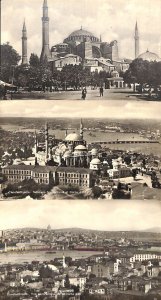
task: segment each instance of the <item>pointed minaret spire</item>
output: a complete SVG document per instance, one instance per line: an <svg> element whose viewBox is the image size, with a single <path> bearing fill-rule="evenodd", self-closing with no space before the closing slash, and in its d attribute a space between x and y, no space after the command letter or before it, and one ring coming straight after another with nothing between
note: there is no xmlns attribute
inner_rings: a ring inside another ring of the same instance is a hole
<svg viewBox="0 0 161 300"><path fill-rule="evenodd" d="M27 32L26 27L25 20L24 20L22 32L22 65L24 65L28 64L27 55Z"/></svg>
<svg viewBox="0 0 161 300"><path fill-rule="evenodd" d="M138 25L136 20L135 30L135 34L134 38L135 42L135 60L139 55L139 38Z"/></svg>
<svg viewBox="0 0 161 300"><path fill-rule="evenodd" d="M23 29L23 31L26 31L26 27L25 20L24 18Z"/></svg>
<svg viewBox="0 0 161 300"><path fill-rule="evenodd" d="M48 58L50 57L49 40L49 22L48 11L47 0L44 0L43 5L43 9L42 26L42 48L41 56L40 58L42 62L46 56Z"/></svg>
<svg viewBox="0 0 161 300"><path fill-rule="evenodd" d="M48 132L48 124L46 121L45 128L45 151L46 163L48 161L49 155L49 147L48 143L49 139Z"/></svg>

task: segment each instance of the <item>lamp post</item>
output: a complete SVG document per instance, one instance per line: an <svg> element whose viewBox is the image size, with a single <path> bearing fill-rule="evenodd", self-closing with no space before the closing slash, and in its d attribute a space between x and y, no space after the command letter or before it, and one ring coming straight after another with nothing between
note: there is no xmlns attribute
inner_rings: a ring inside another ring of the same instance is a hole
<svg viewBox="0 0 161 300"><path fill-rule="evenodd" d="M16 65L11 65L11 82L12 86L14 82L14 76Z"/></svg>

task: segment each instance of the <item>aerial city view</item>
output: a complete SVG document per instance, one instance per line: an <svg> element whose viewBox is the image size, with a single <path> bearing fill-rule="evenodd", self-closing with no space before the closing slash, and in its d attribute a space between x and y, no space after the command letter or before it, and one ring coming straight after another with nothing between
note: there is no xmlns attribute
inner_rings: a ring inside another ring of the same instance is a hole
<svg viewBox="0 0 161 300"><path fill-rule="evenodd" d="M161 0L67 0L6 0L0 2L1 19L0 24L1 35L0 40L0 300L161 300L161 62Z"/></svg>
<svg viewBox="0 0 161 300"><path fill-rule="evenodd" d="M12 4L7 0L2 3L2 9L4 13L2 17L2 41L1 50L2 62L0 84L0 99L20 99L81 100L118 99L160 101L161 97L161 68L160 33L159 16L160 6L158 0L154 7L148 2L147 11L144 10L144 0L140 1L139 5L135 6L135 0L131 0L131 7L128 1L122 2L121 13L119 15L118 3L102 0L74 2L70 0L69 5L63 0L61 6L58 0L54 3L50 0L37 1L29 4L24 0L24 6L19 7L17 0ZM127 12L131 17L128 28L124 22ZM8 19L9 9L12 5L16 13ZM63 26L58 18L64 15ZM31 15L37 10L37 16L33 19ZM115 22L113 22L112 15L114 16ZM9 24L6 29L5 23ZM154 14L150 15L152 9Z"/></svg>
<svg viewBox="0 0 161 300"><path fill-rule="evenodd" d="M2 208L11 210L5 219L0 211L1 218L0 222L2 229L0 233L0 299L30 299L34 300L39 299L98 300L119 300L161 299L161 234L159 210L159 205L155 202L133 203L127 202L123 210L119 202L115 207L108 205L106 201L103 205L99 202L95 205L90 201L77 211L77 205L73 204L73 219L69 213L72 208L65 200L61 206L52 201L19 201L15 210L13 202L9 202L7 206L2 203ZM126 217L121 214L127 209ZM79 227L71 227L74 223ZM7 221L11 220L10 228ZM14 225L11 221L16 218ZM150 217L152 212L154 220ZM113 219L117 216L117 222ZM140 218L140 224L136 221ZM53 212L51 209L53 203ZM86 212L83 211L86 206Z"/></svg>
<svg viewBox="0 0 161 300"><path fill-rule="evenodd" d="M22 118L1 118L0 125L0 138L2 142L0 149L1 181L1 195L2 199L18 199L22 198L45 199L115 199L137 199L141 200L152 199L160 200L161 176L161 159L160 155L161 147L161 125L160 120L97 119L59 118L50 119L38 118Z"/></svg>

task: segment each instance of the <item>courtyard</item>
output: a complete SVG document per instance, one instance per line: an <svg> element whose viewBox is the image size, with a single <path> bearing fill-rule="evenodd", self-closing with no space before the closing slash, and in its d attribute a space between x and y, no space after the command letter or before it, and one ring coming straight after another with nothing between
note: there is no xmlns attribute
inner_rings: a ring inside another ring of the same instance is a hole
<svg viewBox="0 0 161 300"><path fill-rule="evenodd" d="M34 100L40 99L53 100L80 100L84 101L88 100L121 100L140 101L138 100L148 101L152 100L159 101L154 99L149 99L147 94L140 94L128 88L124 89L110 88L112 89L104 89L103 93L103 97L100 97L100 95L99 88L95 89L91 89L91 87L87 87L87 92L86 99L84 100L82 98L82 92L81 90L73 91L75 90L62 91L62 90L54 92L32 91L34 92L20 92L12 93L12 96L9 92L7 95L7 99L10 100L10 99L15 100L23 100L27 99Z"/></svg>

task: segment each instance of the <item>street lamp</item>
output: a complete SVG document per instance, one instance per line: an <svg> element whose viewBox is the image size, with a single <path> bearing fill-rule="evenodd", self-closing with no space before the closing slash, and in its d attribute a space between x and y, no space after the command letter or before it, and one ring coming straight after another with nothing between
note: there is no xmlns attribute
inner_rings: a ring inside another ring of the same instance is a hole
<svg viewBox="0 0 161 300"><path fill-rule="evenodd" d="M16 66L17 65L11 65L11 82L12 86L14 82L14 73Z"/></svg>

